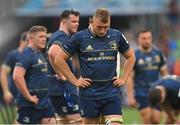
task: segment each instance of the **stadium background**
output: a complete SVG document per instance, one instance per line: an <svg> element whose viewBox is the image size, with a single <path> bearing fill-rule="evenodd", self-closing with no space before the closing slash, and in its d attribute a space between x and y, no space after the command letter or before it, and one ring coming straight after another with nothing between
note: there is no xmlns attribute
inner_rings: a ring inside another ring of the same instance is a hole
<svg viewBox="0 0 180 125"><path fill-rule="evenodd" d="M120 29L124 33L131 45L135 48L137 47L135 36L137 31L141 28L146 27L153 31L153 42L163 51L167 58L168 68L170 73L180 75L180 51L178 51L180 48L180 14L179 10L180 4L180 0L0 0L0 65L8 52L18 46L19 34L24 31L29 29L33 25L37 24L46 26L48 28L48 32L53 32L57 30L59 23L59 16L61 12L65 9L74 9L80 11L81 14L80 19L80 25L79 30L86 28L88 25L88 19L93 13L96 8L101 7L105 7L109 9L111 13L112 17L111 27L113 28ZM136 110L126 107L126 96L123 91L121 96L125 97L123 102L124 108L124 115L125 123L139 123L140 118ZM1 114L0 119L0 123L4 123L2 122L3 116L8 117L7 109L5 109L1 104L0 110ZM125 89L122 90L125 91ZM11 115L11 113L8 114Z"/></svg>

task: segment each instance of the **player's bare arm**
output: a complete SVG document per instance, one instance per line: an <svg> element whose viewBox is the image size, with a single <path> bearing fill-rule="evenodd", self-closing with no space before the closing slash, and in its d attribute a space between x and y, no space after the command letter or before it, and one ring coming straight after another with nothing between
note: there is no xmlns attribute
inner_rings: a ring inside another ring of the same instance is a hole
<svg viewBox="0 0 180 125"><path fill-rule="evenodd" d="M9 69L11 68L5 65L2 65L1 68L1 79L0 77L1 81L1 86L3 93L3 99L4 99L6 103L10 103L13 99L13 96L9 89L8 84L8 76L10 72L11 69Z"/></svg>
<svg viewBox="0 0 180 125"><path fill-rule="evenodd" d="M54 44L49 48L48 55L49 61L54 70L56 71L56 70L54 62L55 58L60 50L60 46L56 44ZM58 78L63 79L61 80L66 80L66 78L61 72L57 72L60 74L58 74Z"/></svg>
<svg viewBox="0 0 180 125"><path fill-rule="evenodd" d="M163 65L160 70L161 77L162 76L167 76L168 74L168 69L167 64L165 65Z"/></svg>
<svg viewBox="0 0 180 125"><path fill-rule="evenodd" d="M57 55L54 62L57 74L61 73L62 72L65 76L67 79L68 80L73 84L78 87L82 87L84 88L90 86L90 84L91 80L87 78L82 78L82 77L79 79L77 79L71 71L66 61L69 59L69 55L67 54L60 48L60 50Z"/></svg>
<svg viewBox="0 0 180 125"><path fill-rule="evenodd" d="M13 78L18 89L27 100L35 104L39 103L38 102L38 99L36 95L32 96L29 92L27 88L26 83L24 78L25 74L25 69L24 69L21 67L15 67L13 74Z"/></svg>
<svg viewBox="0 0 180 125"><path fill-rule="evenodd" d="M113 83L114 85L120 87L118 86L124 85L128 78L128 77L130 74L132 70L135 63L135 57L134 52L132 48L130 48L127 52L122 55L124 56L126 60L124 64L123 68L122 72L123 71L119 79L118 77Z"/></svg>
<svg viewBox="0 0 180 125"><path fill-rule="evenodd" d="M128 78L126 86L128 99L128 105L134 107L136 107L137 102L136 101L134 97L134 82L133 81L134 77L134 73L133 70L130 74L130 76Z"/></svg>

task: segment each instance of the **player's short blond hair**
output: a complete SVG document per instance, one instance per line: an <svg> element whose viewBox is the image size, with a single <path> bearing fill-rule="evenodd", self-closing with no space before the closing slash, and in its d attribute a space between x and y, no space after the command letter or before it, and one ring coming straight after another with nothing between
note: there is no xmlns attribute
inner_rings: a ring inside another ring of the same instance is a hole
<svg viewBox="0 0 180 125"><path fill-rule="evenodd" d="M110 13L108 9L104 8L100 8L96 10L94 14L93 18L99 18L101 22L106 23L110 20Z"/></svg>
<svg viewBox="0 0 180 125"><path fill-rule="evenodd" d="M34 25L36 26L32 26L29 30L28 33L30 34L40 32L47 32L47 28L44 26L38 25Z"/></svg>

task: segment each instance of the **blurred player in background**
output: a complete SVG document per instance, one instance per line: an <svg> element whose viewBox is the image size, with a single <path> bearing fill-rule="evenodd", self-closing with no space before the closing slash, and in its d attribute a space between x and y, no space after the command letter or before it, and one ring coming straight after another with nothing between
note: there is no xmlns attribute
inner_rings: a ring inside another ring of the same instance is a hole
<svg viewBox="0 0 180 125"><path fill-rule="evenodd" d="M54 67L54 60L58 53L59 53L61 46L70 40L71 35L78 31L77 30L79 25L79 17L80 13L78 11L70 10L64 10L60 16L60 22L59 29L54 33L52 35L48 42L47 47L48 54L49 60L49 72L50 76L49 91L49 96L51 100L56 115L56 119L58 124L77 124L81 122L81 118L79 113L79 109L78 94L76 86L75 86L68 82L70 81L66 81L66 78L61 74L56 75L55 71L53 71L57 69L52 67ZM72 64L72 60L69 59L67 62L72 72L74 73L74 68ZM73 60L74 62L74 57Z"/></svg>
<svg viewBox="0 0 180 125"><path fill-rule="evenodd" d="M119 87L123 85L126 81L128 76L132 69L135 62L135 58L133 50L130 47L126 39L120 31L114 29L110 29L110 19L111 17L108 9L100 8L96 10L93 16L93 19L90 27L82 31L76 33L72 36L71 41L67 42L62 47L55 60L55 66L57 73L62 72L71 83L79 87L80 104L82 109L81 113L83 117L83 124L98 124L100 113L104 116L107 124L122 124L123 120L122 117L121 106L121 102L119 94ZM78 53L78 54L80 64L81 76L78 80L72 73L66 62L73 54ZM123 70L122 76L118 77L116 72L117 60L117 55L118 51L127 59L124 65Z"/></svg>
<svg viewBox="0 0 180 125"><path fill-rule="evenodd" d="M27 33L28 32L23 32L20 37L19 45L18 48L13 50L8 53L1 67L1 86L3 93L3 98L5 103L5 107L6 114L5 112L6 121L3 122L10 124L13 120L14 122L15 117L16 117L15 100L18 94L18 91L14 83L12 76L14 67L23 50L24 50L27 45L27 39L26 41ZM8 110L9 108L10 110L10 111Z"/></svg>
<svg viewBox="0 0 180 125"><path fill-rule="evenodd" d="M10 51L6 57L4 62L3 63L1 67L1 85L3 92L4 101L7 103L11 103L12 102L14 98L16 98L18 91L16 87L12 78L13 70L16 63L22 52L25 48L27 45L27 39L26 41L27 32L23 32L25 33L22 33L20 38L19 47L17 49Z"/></svg>
<svg viewBox="0 0 180 125"><path fill-rule="evenodd" d="M148 92L150 87L152 83L159 79L159 75L164 76L168 74L167 70L167 66L165 60L165 58L160 50L159 50L152 45L152 34L150 30L144 29L146 30L142 30L137 34L137 38L139 45L139 49L135 50L136 62L134 66L134 71L131 75L128 80L127 88L128 102L130 106L134 107L138 107L140 114L143 123L146 124L160 123L161 113L160 109L158 107L156 108L151 108L150 105L148 98Z"/></svg>
<svg viewBox="0 0 180 125"><path fill-rule="evenodd" d="M13 78L16 85L20 93L17 98L17 104L18 112L17 123L22 124L54 124L56 123L54 117L53 111L48 101L48 82L49 84L48 74L47 63L41 52L41 50L45 48L46 42L46 35L47 30L44 26L40 26L36 25L36 26L31 27L29 31L28 32L28 46L23 52L21 56L17 62L15 67L14 69Z"/></svg>
<svg viewBox="0 0 180 125"><path fill-rule="evenodd" d="M155 106L159 104L161 105L163 110L166 112L167 116L165 123L168 124L173 124L175 123L180 124L180 119L178 122L178 116L180 112L180 77L178 77L174 75L169 75L171 76L164 77L161 79L155 82L151 88L149 94L149 99L152 106Z"/></svg>

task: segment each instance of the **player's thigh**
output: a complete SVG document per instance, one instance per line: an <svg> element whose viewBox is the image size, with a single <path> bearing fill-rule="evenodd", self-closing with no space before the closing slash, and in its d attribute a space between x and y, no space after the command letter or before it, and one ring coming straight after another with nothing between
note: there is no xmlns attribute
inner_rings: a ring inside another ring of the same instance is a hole
<svg viewBox="0 0 180 125"><path fill-rule="evenodd" d="M66 115L66 120L71 124L78 124L82 123L82 119L79 113L75 113L77 114L72 114Z"/></svg>
<svg viewBox="0 0 180 125"><path fill-rule="evenodd" d="M144 124L150 124L151 122L151 107L148 107L140 109L140 115Z"/></svg>
<svg viewBox="0 0 180 125"><path fill-rule="evenodd" d="M83 118L88 118L86 119L90 118L89 119L99 118L101 110L101 106L102 106L99 102L101 101L97 100L92 100L84 98L80 98L80 113Z"/></svg>
<svg viewBox="0 0 180 125"><path fill-rule="evenodd" d="M87 118L83 117L82 120L82 124L98 124L99 123L99 119L97 118Z"/></svg>
<svg viewBox="0 0 180 125"><path fill-rule="evenodd" d="M163 111L162 113L161 109L155 108L151 108L151 119L153 124L159 124L161 120L161 116L163 115Z"/></svg>
<svg viewBox="0 0 180 125"><path fill-rule="evenodd" d="M102 109L102 113L105 119L105 123L108 124L106 123L117 124L122 124L123 122L123 120L121 108L121 100L119 96L113 96L115 97L107 98L103 101L105 102L103 105Z"/></svg>
<svg viewBox="0 0 180 125"><path fill-rule="evenodd" d="M103 116L112 115L122 115L121 102L120 96L113 96L115 97L111 97L109 98L103 99L103 105L101 109L102 109L102 114Z"/></svg>
<svg viewBox="0 0 180 125"><path fill-rule="evenodd" d="M56 124L56 119L52 117L53 118L42 118L41 123L42 124Z"/></svg>
<svg viewBox="0 0 180 125"><path fill-rule="evenodd" d="M49 105L46 109L43 110L43 114L42 114L40 123L43 124L56 124L55 116L53 111L52 106Z"/></svg>

